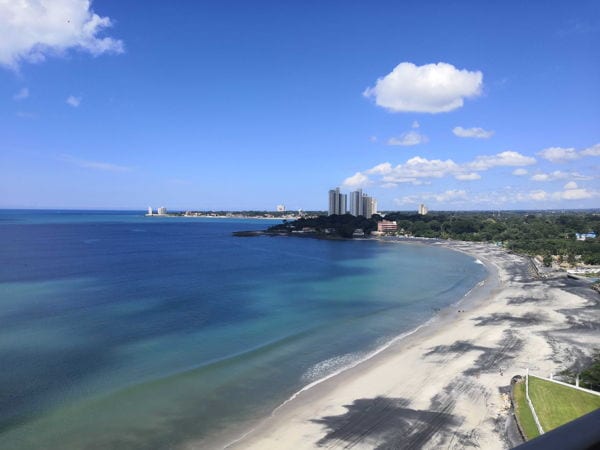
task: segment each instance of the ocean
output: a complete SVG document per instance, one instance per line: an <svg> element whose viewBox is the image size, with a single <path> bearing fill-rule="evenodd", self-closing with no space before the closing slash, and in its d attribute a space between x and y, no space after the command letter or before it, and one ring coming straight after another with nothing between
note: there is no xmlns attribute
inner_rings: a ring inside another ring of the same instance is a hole
<svg viewBox="0 0 600 450"><path fill-rule="evenodd" d="M264 229L275 221L259 220L144 217L143 212L44 211L0 210L0 440L2 449L139 449L178 448L197 444L200 448L222 436L236 436L302 389L367 358L393 340L431 319L437 310L456 302L486 276L486 268L468 255L427 245L400 245L367 240L333 241L287 237L233 237L233 231Z"/></svg>

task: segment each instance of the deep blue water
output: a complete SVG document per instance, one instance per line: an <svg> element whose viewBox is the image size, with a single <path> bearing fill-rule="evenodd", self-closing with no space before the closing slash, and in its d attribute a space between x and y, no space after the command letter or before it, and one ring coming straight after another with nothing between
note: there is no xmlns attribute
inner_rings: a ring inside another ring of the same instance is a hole
<svg viewBox="0 0 600 450"><path fill-rule="evenodd" d="M417 245L397 245L366 241L330 241L279 237L235 238L232 231L266 228L271 222L262 220L147 218L141 213L110 212L0 211L0 440L3 448L166 448L228 432L246 420L264 416L305 385L342 368L431 317L434 311L458 300L485 276L485 269L468 256L443 249Z"/></svg>

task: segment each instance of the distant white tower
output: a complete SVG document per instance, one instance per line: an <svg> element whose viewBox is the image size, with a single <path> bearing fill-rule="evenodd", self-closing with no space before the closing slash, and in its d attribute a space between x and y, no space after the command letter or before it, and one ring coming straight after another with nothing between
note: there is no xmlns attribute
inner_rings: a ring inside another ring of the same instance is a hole
<svg viewBox="0 0 600 450"><path fill-rule="evenodd" d="M151 215L149 216L153 215L153 210L151 206L148 207L148 211L147 215Z"/></svg>
<svg viewBox="0 0 600 450"><path fill-rule="evenodd" d="M158 211L158 215L165 215L167 214L167 210L166 207L162 206L160 207L159 207L157 211Z"/></svg>
<svg viewBox="0 0 600 450"><path fill-rule="evenodd" d="M276 211L279 212L285 212L286 210L285 205L281 204L279 204L278 206L277 204Z"/></svg>
<svg viewBox="0 0 600 450"><path fill-rule="evenodd" d="M428 209L425 204L420 204L418 211L418 214L421 215L426 215L428 213Z"/></svg>

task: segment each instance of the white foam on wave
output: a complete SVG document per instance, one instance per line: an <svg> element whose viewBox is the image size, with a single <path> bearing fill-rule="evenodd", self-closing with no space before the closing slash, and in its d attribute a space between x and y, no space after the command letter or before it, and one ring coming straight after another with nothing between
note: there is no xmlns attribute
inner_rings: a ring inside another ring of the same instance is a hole
<svg viewBox="0 0 600 450"><path fill-rule="evenodd" d="M302 377L304 379L314 379L316 375L325 373L331 370L331 372L309 383L293 394L287 399L272 411L270 416L274 416L280 409L295 399L302 393L338 375L363 363L376 356L397 342L413 334L437 320L436 315L426 322L418 326L412 330L395 337L369 353L360 353L348 354L328 359L316 364L307 371ZM244 439L253 432L257 428L252 428L241 436L223 447L226 448L236 444Z"/></svg>
<svg viewBox="0 0 600 450"><path fill-rule="evenodd" d="M477 259L475 259L475 263L477 264L484 265L484 264L481 260Z"/></svg>

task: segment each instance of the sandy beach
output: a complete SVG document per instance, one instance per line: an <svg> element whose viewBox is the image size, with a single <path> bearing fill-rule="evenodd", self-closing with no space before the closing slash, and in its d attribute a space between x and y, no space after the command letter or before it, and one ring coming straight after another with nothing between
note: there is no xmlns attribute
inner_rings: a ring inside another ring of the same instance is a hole
<svg viewBox="0 0 600 450"><path fill-rule="evenodd" d="M441 311L435 319L409 336L399 340L372 358L300 393L227 448L236 449L365 448L392 449L466 448L507 449L519 443L519 436L510 414L509 386L512 376L525 373L527 367L533 373L546 376L584 361L594 347L600 347L600 320L599 295L579 282L560 276L541 280L528 260L490 245L454 242L434 242L427 244L390 243L390 245L436 245L467 253L483 262L490 272L488 278L454 307Z"/></svg>

